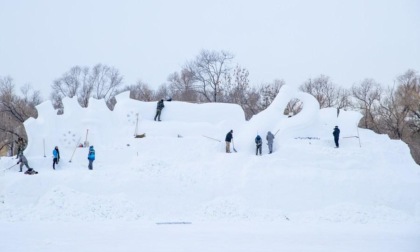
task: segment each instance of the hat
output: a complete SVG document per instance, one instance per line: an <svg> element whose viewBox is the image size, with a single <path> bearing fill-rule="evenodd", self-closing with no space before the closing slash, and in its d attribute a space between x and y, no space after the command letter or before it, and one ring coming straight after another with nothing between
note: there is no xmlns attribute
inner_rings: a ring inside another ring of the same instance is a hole
<svg viewBox="0 0 420 252"><path fill-rule="evenodd" d="M335 126L335 128L338 128L338 126Z"/></svg>

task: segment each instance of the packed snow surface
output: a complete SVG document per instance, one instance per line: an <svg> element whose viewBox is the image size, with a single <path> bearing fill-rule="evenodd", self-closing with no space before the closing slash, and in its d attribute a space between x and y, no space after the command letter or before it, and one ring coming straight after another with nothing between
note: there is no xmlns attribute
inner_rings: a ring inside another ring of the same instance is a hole
<svg viewBox="0 0 420 252"><path fill-rule="evenodd" d="M284 86L270 107L246 122L243 110L238 105L217 103L207 104L193 104L175 101L165 103L160 122L154 121L156 102L142 102L130 99L128 92L117 95L117 104L112 112L107 108L103 100L90 99L88 108L80 108L76 99L64 98L64 114L58 115L48 100L37 107L38 119L30 118L24 123L28 136L28 145L25 154L30 164L39 174L31 176L20 173L15 157L1 157L0 163L2 169L0 180L0 251L382 251L420 251L420 170L411 157L409 149L403 142L357 127L361 116L358 112L321 109L313 96ZM282 114L287 104L294 97L303 102L304 108L299 114L289 117ZM96 152L93 170L88 170L88 148L76 147L82 144L94 145ZM274 153L269 154L265 138L268 130L275 134ZM52 149L59 146L61 158L56 170L52 170ZM225 135L233 129L232 154L225 153ZM263 139L263 156L255 155L255 138L258 133ZM335 125L340 127L340 148L334 148L332 132ZM133 138L144 133L145 138Z"/></svg>

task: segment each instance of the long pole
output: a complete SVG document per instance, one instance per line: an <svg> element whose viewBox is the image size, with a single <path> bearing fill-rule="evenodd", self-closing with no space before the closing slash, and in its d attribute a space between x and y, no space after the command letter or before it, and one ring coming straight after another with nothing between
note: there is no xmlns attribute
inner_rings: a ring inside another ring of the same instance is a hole
<svg viewBox="0 0 420 252"><path fill-rule="evenodd" d="M234 142L232 138L232 147L235 153L236 151L237 153L237 151L234 146Z"/></svg>
<svg viewBox="0 0 420 252"><path fill-rule="evenodd" d="M44 137L43 142L44 155L44 159L46 157L45 150L45 139Z"/></svg>
<svg viewBox="0 0 420 252"><path fill-rule="evenodd" d="M12 166L5 169L3 171L9 170L18 164L15 164L13 165Z"/></svg>
<svg viewBox="0 0 420 252"><path fill-rule="evenodd" d="M215 141L222 142L220 140L210 137L203 135L202 136Z"/></svg>
<svg viewBox="0 0 420 252"><path fill-rule="evenodd" d="M85 147L89 147L88 144L88 140L87 142L88 137L88 133L89 129L87 129L86 134L86 136L84 144Z"/></svg>
<svg viewBox="0 0 420 252"><path fill-rule="evenodd" d="M81 138L80 136L79 139L76 143L76 145L73 152L71 157L69 161L70 162L72 162L72 159L75 153L75 152L79 145Z"/></svg>
<svg viewBox="0 0 420 252"><path fill-rule="evenodd" d="M359 133L358 127L356 126L357 127L357 131L359 143L360 149L361 147L361 143Z"/></svg>
<svg viewBox="0 0 420 252"><path fill-rule="evenodd" d="M138 132L138 113L136 113L136 124L134 136L137 136Z"/></svg>

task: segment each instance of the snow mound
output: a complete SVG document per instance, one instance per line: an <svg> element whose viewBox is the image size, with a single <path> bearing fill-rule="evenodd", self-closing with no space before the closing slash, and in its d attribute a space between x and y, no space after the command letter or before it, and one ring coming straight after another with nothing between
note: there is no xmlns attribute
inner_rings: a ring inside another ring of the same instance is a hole
<svg viewBox="0 0 420 252"><path fill-rule="evenodd" d="M403 223L419 221L420 215L420 173L405 144L357 127L362 114L351 111L342 111L338 114L336 109L320 109L314 97L284 85L271 105L249 121L245 121L244 112L238 105L217 103L207 104L192 104L174 101L165 103L161 122L153 121L157 102L142 102L129 99L128 92L118 95L114 111L108 110L103 100L90 99L88 108L80 108L76 99L64 98L64 114L59 116L48 101L37 106L38 119L30 118L24 124L28 134L29 143L25 153L31 166L40 172L34 176L22 176L15 168L2 172L0 190L4 203L0 205L0 220L51 220L63 222L80 220L85 221L119 220L188 221L194 220L320 222L352 223L389 222ZM292 99L303 101L303 110L292 118L282 114L287 104ZM87 148L76 147L86 142L95 146L97 158L92 171L87 170ZM233 129L235 153L225 154L224 137ZM265 137L268 130L276 134L273 154L268 155ZM55 145L60 147L61 160L56 170L52 170L52 151ZM335 125L341 128L340 149L334 149L332 132ZM263 137L263 156L256 156L254 140L257 133ZM11 167L17 160L3 157L0 162L3 167ZM134 134L144 134L145 138L134 138Z"/></svg>

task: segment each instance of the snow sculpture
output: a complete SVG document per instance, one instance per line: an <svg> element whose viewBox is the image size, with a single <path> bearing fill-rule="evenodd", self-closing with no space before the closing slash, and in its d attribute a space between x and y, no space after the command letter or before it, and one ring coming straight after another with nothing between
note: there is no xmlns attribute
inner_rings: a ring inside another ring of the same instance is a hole
<svg viewBox="0 0 420 252"><path fill-rule="evenodd" d="M250 121L246 122L243 111L240 106L233 104L216 103L196 104L174 101L165 103L165 107L162 113L162 117L166 124L157 123L153 121L157 102L141 102L129 98L129 92L120 93L116 98L117 103L113 111L109 110L104 101L91 98L87 108L80 107L76 98L63 98L64 114L58 116L51 103L47 101L37 106L38 119L30 118L24 123L28 136L28 146L25 151L25 155L51 155L50 153L57 144L60 148L73 149L78 145L86 142L97 147L108 148L120 139L132 138L135 132L136 125L138 121L139 134L146 132L156 136L196 135L198 131L218 138L224 143L224 136L230 129L234 129L234 138L235 144L246 147L250 152L253 148L253 138L259 133L264 139L267 131L277 132L275 145L285 138L307 137L330 138L333 127L338 124L344 135L357 136L357 124L361 117L360 113L342 111L338 117L336 109L319 109L319 104L313 96L284 85L277 96L268 108L253 117ZM290 118L282 114L288 102L295 97L303 102L303 110L298 114ZM169 127L167 123L172 123Z"/></svg>

